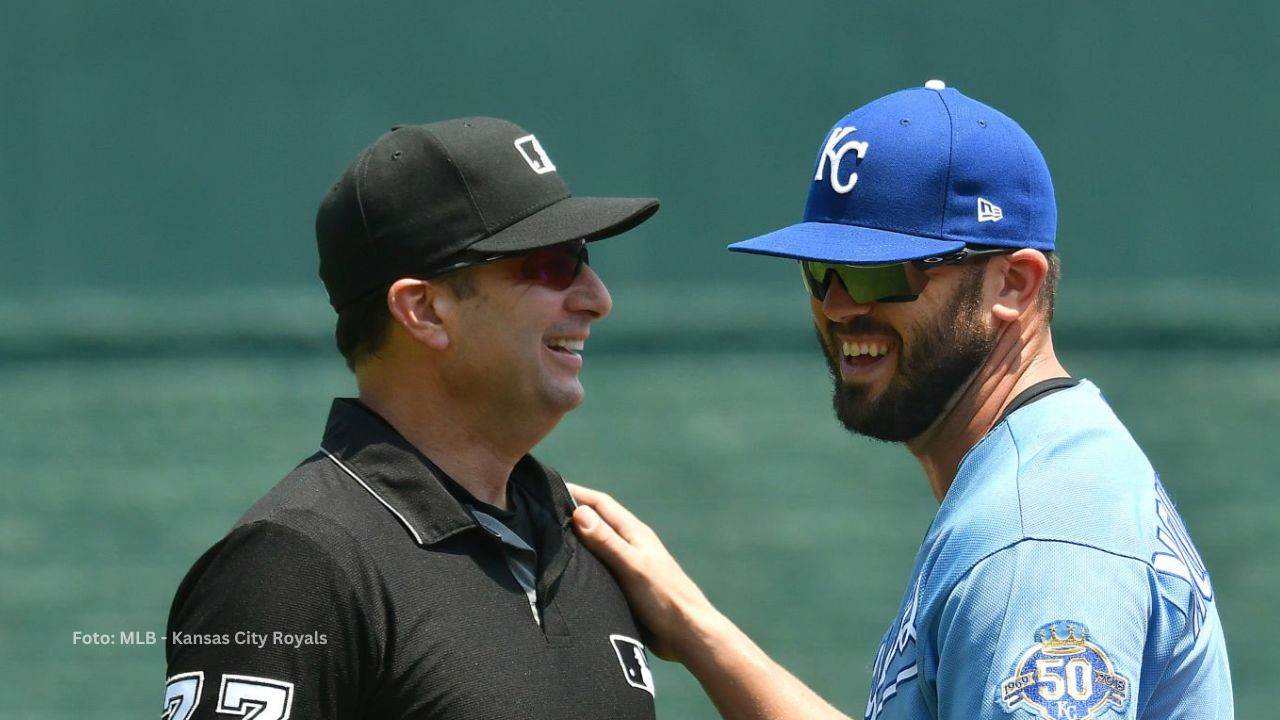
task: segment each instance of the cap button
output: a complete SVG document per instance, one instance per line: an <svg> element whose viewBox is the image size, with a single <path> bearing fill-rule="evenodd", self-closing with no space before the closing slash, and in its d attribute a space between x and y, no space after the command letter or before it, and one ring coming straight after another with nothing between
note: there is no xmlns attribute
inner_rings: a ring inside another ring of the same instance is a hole
<svg viewBox="0 0 1280 720"><path fill-rule="evenodd" d="M946 87L945 83L941 80L935 79L931 79L926 82L924 87L931 90L940 91L945 89Z"/></svg>

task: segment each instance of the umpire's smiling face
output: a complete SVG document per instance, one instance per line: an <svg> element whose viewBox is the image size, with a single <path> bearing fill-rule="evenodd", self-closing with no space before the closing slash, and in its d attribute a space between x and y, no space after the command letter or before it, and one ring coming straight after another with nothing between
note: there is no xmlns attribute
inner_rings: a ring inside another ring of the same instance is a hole
<svg viewBox="0 0 1280 720"><path fill-rule="evenodd" d="M470 273L475 292L458 303L450 334L449 383L457 393L485 400L483 404L505 414L516 413L557 418L581 404L585 392L578 376L584 360L580 354L589 334L591 322L607 315L613 304L607 288L589 265L583 265L571 284L562 291L521 277L519 257L461 271Z"/></svg>
<svg viewBox="0 0 1280 720"><path fill-rule="evenodd" d="M823 302L810 298L818 336L835 384L833 404L837 416L849 431L886 441L903 442L916 438L929 428L991 353L996 336L984 290L987 262L928 270L928 282L916 301L901 303L858 303L852 299L838 278L834 278Z"/></svg>

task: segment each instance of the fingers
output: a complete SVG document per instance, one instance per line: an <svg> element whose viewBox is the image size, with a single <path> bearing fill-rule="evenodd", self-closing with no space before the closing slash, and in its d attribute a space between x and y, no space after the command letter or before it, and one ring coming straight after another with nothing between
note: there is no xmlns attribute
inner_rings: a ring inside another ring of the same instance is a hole
<svg viewBox="0 0 1280 720"><path fill-rule="evenodd" d="M653 531L628 510L609 495L605 493L574 484L567 484L570 491L581 507L588 507L595 511L595 515L609 525L614 532L629 543L642 542L654 536ZM575 512L575 522L578 517Z"/></svg>
<svg viewBox="0 0 1280 720"><path fill-rule="evenodd" d="M591 506L583 504L572 513L575 528L582 543L609 566L619 570L627 567L627 554L633 551L631 545L614 530L608 523L603 520Z"/></svg>
<svg viewBox="0 0 1280 720"><path fill-rule="evenodd" d="M690 643L703 636L689 630L691 619L717 618L718 613L667 550L654 532L606 493L571 485L570 490L580 504L573 514L574 528L581 542L614 572L636 616L650 632L650 648L661 658L676 660L689 656Z"/></svg>
<svg viewBox="0 0 1280 720"><path fill-rule="evenodd" d="M600 503L603 499L609 497L606 493L573 483L565 483L574 499L580 504L595 505Z"/></svg>
<svg viewBox="0 0 1280 720"><path fill-rule="evenodd" d="M581 498L587 494L598 492L586 487L570 482L566 482L566 486L576 502L581 503L585 501Z"/></svg>

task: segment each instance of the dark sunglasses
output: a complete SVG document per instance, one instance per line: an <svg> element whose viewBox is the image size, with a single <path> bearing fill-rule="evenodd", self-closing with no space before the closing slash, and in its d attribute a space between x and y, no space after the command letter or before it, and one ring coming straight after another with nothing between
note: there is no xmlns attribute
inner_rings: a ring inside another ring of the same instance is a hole
<svg viewBox="0 0 1280 720"><path fill-rule="evenodd" d="M832 275L837 276L852 299L859 304L875 302L908 302L916 300L929 280L924 271L934 267L962 264L978 258L1015 252L1018 248L970 248L966 247L954 253L906 262L883 265L848 265L806 260L799 261L806 287L815 299L823 301L830 287Z"/></svg>
<svg viewBox="0 0 1280 720"><path fill-rule="evenodd" d="M587 243L580 239L548 246L520 253L487 255L474 254L417 275L422 279L430 279L450 272L512 258L520 259L518 272L521 279L560 291L567 289L575 280L585 265L589 265Z"/></svg>

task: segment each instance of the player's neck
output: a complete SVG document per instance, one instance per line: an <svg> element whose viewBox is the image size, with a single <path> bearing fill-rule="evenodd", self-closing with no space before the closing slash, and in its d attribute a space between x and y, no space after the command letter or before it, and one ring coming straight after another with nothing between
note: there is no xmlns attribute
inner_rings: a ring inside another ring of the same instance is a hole
<svg viewBox="0 0 1280 720"><path fill-rule="evenodd" d="M465 402L451 396L443 384L427 380L398 378L391 382L385 377L359 378L360 400L390 424L415 447L479 501L507 510L507 483L517 462L545 437L554 426L554 421L544 422L535 426L529 423L513 423L513 419L528 419L527 415L486 408L482 402Z"/></svg>
<svg viewBox="0 0 1280 720"><path fill-rule="evenodd" d="M996 345L988 359L956 396L937 422L921 435L907 443L908 448L920 463L936 499L941 503L953 482L963 457L991 430L1014 398L1025 389L1044 380L1068 376L1066 371L1055 356L1048 327L1011 328L998 338Z"/></svg>

